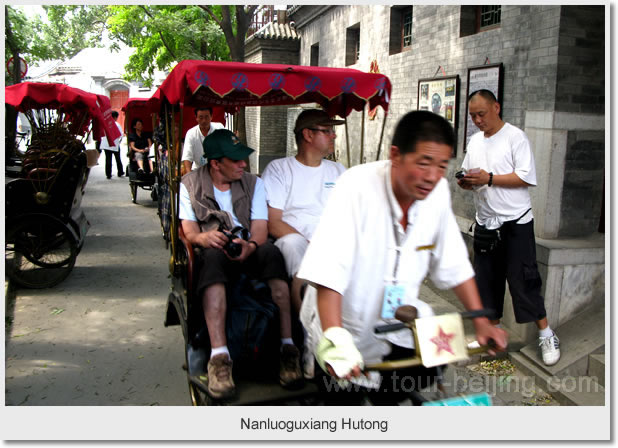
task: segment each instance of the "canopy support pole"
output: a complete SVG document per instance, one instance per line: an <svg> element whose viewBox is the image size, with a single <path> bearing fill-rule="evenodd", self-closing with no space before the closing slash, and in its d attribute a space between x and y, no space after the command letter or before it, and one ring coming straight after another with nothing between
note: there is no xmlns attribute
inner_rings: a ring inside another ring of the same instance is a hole
<svg viewBox="0 0 618 448"><path fill-rule="evenodd" d="M348 128L347 115L344 119L345 123L344 122L345 127L346 141L347 164L348 164L347 168L351 168L350 159L350 150L349 135Z"/></svg>
<svg viewBox="0 0 618 448"><path fill-rule="evenodd" d="M362 110L361 125L361 135L360 162L358 163L362 164L365 163L364 156L364 145L365 125L365 108L364 106Z"/></svg>
<svg viewBox="0 0 618 448"><path fill-rule="evenodd" d="M380 160L380 156L381 144L382 142L385 129L386 120L387 116L388 113L385 111L383 120L382 127L379 140L377 152L376 161Z"/></svg>

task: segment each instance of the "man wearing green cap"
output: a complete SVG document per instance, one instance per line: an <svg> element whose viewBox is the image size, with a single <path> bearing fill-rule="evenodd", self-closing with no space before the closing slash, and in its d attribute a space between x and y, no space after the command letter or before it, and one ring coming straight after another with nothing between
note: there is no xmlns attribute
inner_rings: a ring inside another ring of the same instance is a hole
<svg viewBox="0 0 618 448"><path fill-rule="evenodd" d="M232 374L232 366L225 334L226 298L226 286L238 273L243 272L253 279L267 282L272 292L272 299L279 308L281 340L280 384L285 387L295 385L302 379L299 362L299 351L293 344L291 336L290 299L284 260L279 250L267 240L268 213L264 187L260 178L245 171L246 164L245 160L254 150L243 145L231 131L223 129L214 132L205 138L203 146L207 164L183 176L180 188L179 218L186 237L192 244L204 248L200 252L203 267L197 280L197 296L201 297L212 350L208 368L208 391L215 399L232 395L235 390ZM228 230L240 225L250 231L250 241L238 238L233 241L241 246L241 254L234 258L223 250L229 238L219 230L221 226Z"/></svg>

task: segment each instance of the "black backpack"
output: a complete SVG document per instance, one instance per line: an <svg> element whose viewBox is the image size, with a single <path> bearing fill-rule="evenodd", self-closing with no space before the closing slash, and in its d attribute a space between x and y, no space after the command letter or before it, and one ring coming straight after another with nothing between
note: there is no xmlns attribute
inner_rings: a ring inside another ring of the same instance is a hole
<svg viewBox="0 0 618 448"><path fill-rule="evenodd" d="M278 369L278 357L280 345L279 330L279 315L278 308L271 299L270 287L263 282L252 280L242 273L237 281L230 283L232 287L228 289L228 306L226 316L226 328L227 344L231 357L234 361L234 368L250 375L258 370L269 375L273 373L271 369ZM255 365L259 365L260 369L255 369Z"/></svg>

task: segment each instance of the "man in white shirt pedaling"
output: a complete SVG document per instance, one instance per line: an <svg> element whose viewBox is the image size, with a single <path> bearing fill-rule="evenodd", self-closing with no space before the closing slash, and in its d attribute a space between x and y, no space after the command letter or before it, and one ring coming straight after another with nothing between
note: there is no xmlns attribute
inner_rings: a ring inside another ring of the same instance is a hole
<svg viewBox="0 0 618 448"><path fill-rule="evenodd" d="M245 171L246 164L245 160L253 150L243 145L231 131L222 129L214 132L204 140L204 154L208 160L207 164L183 176L180 191L179 217L186 237L192 244L201 247L202 268L197 281L196 295L202 302L211 348L211 355L208 364L208 393L215 398L223 398L234 394L235 386L232 376L232 362L227 344L225 329L226 317L226 288L242 271L251 279L266 282L271 289L272 299L279 309L281 345L280 364L280 384L285 387L297 386L302 379L300 368L300 353L293 343L291 329L290 300L284 261L279 250L267 240L267 207L262 180ZM228 231L237 226L241 226L250 231L250 241L237 238L232 241L241 245L241 253L234 258L224 250L229 238L219 228L223 224Z"/></svg>
<svg viewBox="0 0 618 448"><path fill-rule="evenodd" d="M332 126L343 124L343 120L333 120L323 110L311 109L301 112L296 121L294 131L298 152L296 156L274 160L267 166L262 175L267 195L269 219L268 224L269 234L276 238L275 244L281 251L284 257L288 274L292 278L291 293L292 304L298 313L301 305L300 291L302 283L296 276L306 249L319 220L327 199L339 176L346 169L342 164L324 159L334 152L334 141L337 136Z"/></svg>
<svg viewBox="0 0 618 448"><path fill-rule="evenodd" d="M518 323L535 322L539 332L539 340L543 361L547 366L556 364L560 358L559 340L549 326L541 290L542 284L536 260L536 249L529 187L537 185L534 158L528 138L524 132L500 119L500 105L490 90L480 90L471 94L468 100L470 116L480 131L472 136L462 166L468 173L457 182L461 188L473 191L476 210L476 219L474 251L474 264L479 290L484 306L496 310L492 323L498 325L503 314L505 287L507 280L511 294L515 317ZM482 237L489 237L495 244L483 244Z"/></svg>
<svg viewBox="0 0 618 448"><path fill-rule="evenodd" d="M419 317L433 315L431 307L418 299L419 289L428 272L438 288L452 288L467 310L476 310L482 307L466 248L451 208L450 194L447 182L443 177L452 154L455 138L452 126L443 118L428 111L414 111L405 115L396 126L388 161L380 161L354 167L342 174L330 196L303 260L297 276L311 282L317 289L317 297L304 296L301 312L301 321L305 327L321 374L325 371L338 378L349 379L360 376L364 364L414 355L414 341L408 329L376 335L373 330L376 325L392 322L392 315L384 315L387 299L417 307ZM372 404L396 404L407 397L404 393L410 391L410 385L403 385L402 381L414 378L416 390L432 382L436 374L433 370L415 367L389 372L390 378L384 378L378 390L368 391ZM492 325L487 318L475 318L474 324L478 341L483 345L493 338L497 351L506 349L506 332ZM328 379L324 376L324 399L326 404L353 404L362 396L352 389L327 392Z"/></svg>
<svg viewBox="0 0 618 448"><path fill-rule="evenodd" d="M185 174L202 166L207 162L203 155L203 142L206 136L212 134L215 130L225 128L221 123L212 122L213 111L211 107L199 107L194 110L196 120L198 124L187 131L186 135L181 159L182 163L182 174Z"/></svg>

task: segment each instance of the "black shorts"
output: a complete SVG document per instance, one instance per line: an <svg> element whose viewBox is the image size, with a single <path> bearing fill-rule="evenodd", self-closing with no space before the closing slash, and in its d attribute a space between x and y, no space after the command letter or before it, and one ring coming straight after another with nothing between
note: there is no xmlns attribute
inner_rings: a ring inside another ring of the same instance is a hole
<svg viewBox="0 0 618 448"><path fill-rule="evenodd" d="M514 312L517 323L526 323L540 320L546 316L543 297L541 293L542 283L536 260L536 247L533 224L533 220L525 224L518 224L514 221L505 222L500 229L500 240L494 250L488 253L480 253L475 250L474 257L474 267L477 283L484 308L492 308L495 312L491 319L500 319L503 315L505 289L507 281L511 293Z"/></svg>
<svg viewBox="0 0 618 448"><path fill-rule="evenodd" d="M275 278L287 281L287 274L283 257L279 249L270 242L266 242L258 247L244 262L240 263L229 259L222 250L211 248L201 248L199 254L201 267L196 291L198 298L202 296L204 288L217 283L222 283L226 284L234 280L242 273L246 274L249 278L265 282L271 279Z"/></svg>

